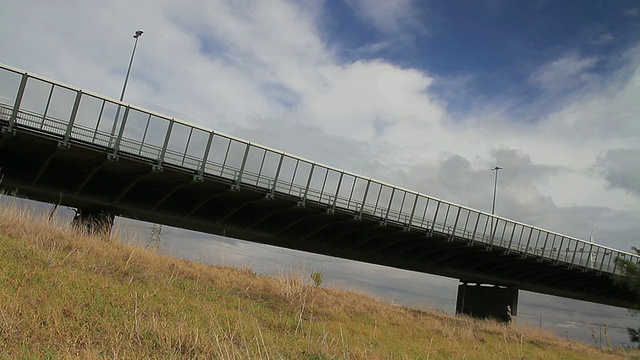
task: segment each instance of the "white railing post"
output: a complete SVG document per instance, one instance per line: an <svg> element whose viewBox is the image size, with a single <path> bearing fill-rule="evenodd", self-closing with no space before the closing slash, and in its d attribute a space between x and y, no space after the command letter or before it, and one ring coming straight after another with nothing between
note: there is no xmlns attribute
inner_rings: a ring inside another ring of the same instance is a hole
<svg viewBox="0 0 640 360"><path fill-rule="evenodd" d="M108 154L108 159L116 161L119 157L118 152L119 154L119 149L120 145L124 132L124 131L130 108L129 106L126 106L122 121L117 137L116 137L112 153Z"/></svg>
<svg viewBox="0 0 640 360"><path fill-rule="evenodd" d="M214 135L214 131L210 131L205 150L203 157L201 161L201 165L196 175L194 175L194 180L199 182L203 181L203 175L205 171L208 158Z"/></svg>
<svg viewBox="0 0 640 360"><path fill-rule="evenodd" d="M365 205L367 196L368 196L368 192L370 187L371 181L370 177L367 182L367 183L361 206L359 214L357 218L358 220L362 219L362 215L364 210Z"/></svg>
<svg viewBox="0 0 640 360"><path fill-rule="evenodd" d="M453 227L451 231L451 235L449 239L450 242L454 240L456 228L458 223L459 217L461 211L461 207L459 206L458 205L458 210L456 216Z"/></svg>
<svg viewBox="0 0 640 360"><path fill-rule="evenodd" d="M251 147L251 143L249 142L250 143L245 143L246 148L244 153L242 162L241 167L239 170L238 176L237 176L235 184L231 185L231 190L235 191L239 191L240 190L240 186L244 172L249 152Z"/></svg>
<svg viewBox="0 0 640 360"><path fill-rule="evenodd" d="M8 127L3 127L1 132L6 133L15 134L15 125L23 97L27 82L28 78L29 77L27 73L23 73L21 79L18 91L14 104L12 113L10 117Z"/></svg>
<svg viewBox="0 0 640 360"><path fill-rule="evenodd" d="M273 184L272 188L270 192L266 194L267 199L272 199L274 198L278 180L283 162L285 154L281 152L281 154L275 176L273 180Z"/></svg>
<svg viewBox="0 0 640 360"><path fill-rule="evenodd" d="M315 167L315 163L312 163L306 186L303 197L302 198L300 202L298 202L298 206L300 206L304 207L306 204L306 202L311 182Z"/></svg>
<svg viewBox="0 0 640 360"><path fill-rule="evenodd" d="M62 148L69 148L69 139L71 135L74 125L82 95L82 90L77 91L73 107L67 127L63 140L58 143L58 146Z"/></svg>
<svg viewBox="0 0 640 360"><path fill-rule="evenodd" d="M341 187L344 174L344 172L341 172L335 194L334 200L331 208L327 210L329 211L327 212L334 213L337 205L337 201L339 196L340 187Z"/></svg>
<svg viewBox="0 0 640 360"><path fill-rule="evenodd" d="M163 164L165 161L165 157L172 131L175 120L171 119L168 127L167 130L164 141L163 146L157 160L157 163L152 167L153 171L160 172L164 171L163 170Z"/></svg>

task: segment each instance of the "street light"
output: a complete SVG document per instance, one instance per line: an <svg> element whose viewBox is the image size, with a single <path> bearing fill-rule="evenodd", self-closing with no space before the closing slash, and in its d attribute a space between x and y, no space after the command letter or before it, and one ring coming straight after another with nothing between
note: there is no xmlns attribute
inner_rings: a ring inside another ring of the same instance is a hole
<svg viewBox="0 0 640 360"><path fill-rule="evenodd" d="M135 39L134 45L129 64L127 72L121 94L119 99L121 103L124 98L125 93L127 84L135 54L139 37L141 37L143 33L143 30L137 30L133 36ZM120 111L121 106L119 103L118 105L116 113L113 123L111 131L111 135L109 139L109 147L111 147L112 143L115 133Z"/></svg>
<svg viewBox="0 0 640 360"><path fill-rule="evenodd" d="M491 211L492 215L495 214L496 193L497 189L498 171L504 168L497 166L493 168L490 170L495 171L494 191L493 194L492 213Z"/></svg>
<svg viewBox="0 0 640 360"><path fill-rule="evenodd" d="M130 61L124 83L121 95L119 100L123 102L125 92L133 61L139 37L141 37L143 33L143 31L141 30L137 30L134 35L135 41Z"/></svg>
<svg viewBox="0 0 640 360"><path fill-rule="evenodd" d="M494 189L493 194L493 198L491 214L493 215L495 214L495 210L496 196L497 189L498 171L504 168L497 166L496 166L490 170L495 171ZM495 236L495 232L496 228L494 228L494 219L492 215L491 222L491 235L493 239Z"/></svg>

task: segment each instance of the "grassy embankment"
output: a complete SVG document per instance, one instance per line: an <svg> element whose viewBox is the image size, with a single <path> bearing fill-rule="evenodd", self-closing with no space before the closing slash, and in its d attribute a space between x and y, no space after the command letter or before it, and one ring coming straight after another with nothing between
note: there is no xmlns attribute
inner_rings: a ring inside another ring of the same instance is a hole
<svg viewBox="0 0 640 360"><path fill-rule="evenodd" d="M159 255L140 246L124 245L117 239L84 235L65 224L51 223L46 217L14 206L0 205L0 358L101 358L312 359L583 359L632 358L640 353L621 349L602 351L526 327L508 328L501 324L414 310L395 306L356 292L313 286L308 275L293 275L275 278L256 275L249 270L207 265Z"/></svg>

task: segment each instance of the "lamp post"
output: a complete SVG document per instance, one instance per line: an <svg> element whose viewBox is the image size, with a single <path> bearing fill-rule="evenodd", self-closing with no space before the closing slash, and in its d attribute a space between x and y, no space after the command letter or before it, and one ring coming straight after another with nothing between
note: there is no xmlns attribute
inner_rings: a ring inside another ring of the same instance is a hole
<svg viewBox="0 0 640 360"><path fill-rule="evenodd" d="M129 77L137 46L138 40L143 35L143 30L137 30L133 36L135 39L134 45L125 79L122 90L122 91L119 99L121 103L123 101ZM120 103L117 108L116 115L113 124L111 132L111 136L109 142L109 146L111 146L111 143L115 134L116 126L118 121L121 105L120 107Z"/></svg>
<svg viewBox="0 0 640 360"><path fill-rule="evenodd" d="M497 166L496 166L490 170L495 171L494 191L493 192L492 212L491 212L493 216L495 213L496 194L497 190L498 172L498 171L504 168Z"/></svg>
<svg viewBox="0 0 640 360"><path fill-rule="evenodd" d="M493 215L495 214L495 210L496 196L497 189L498 171L504 168L497 166L496 166L490 170L495 171L494 189L493 194L493 198L491 214ZM491 235L493 239L495 236L494 219L492 216L491 223Z"/></svg>
<svg viewBox="0 0 640 360"><path fill-rule="evenodd" d="M141 37L143 33L143 31L141 30L137 30L134 35L135 41L129 64L122 91L119 100L123 101L126 88L132 65L134 58L137 45L140 36Z"/></svg>

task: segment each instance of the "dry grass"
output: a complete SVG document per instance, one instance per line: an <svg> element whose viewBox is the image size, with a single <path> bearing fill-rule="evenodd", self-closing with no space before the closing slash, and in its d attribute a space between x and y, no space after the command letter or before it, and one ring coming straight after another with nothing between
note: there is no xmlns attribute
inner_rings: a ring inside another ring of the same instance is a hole
<svg viewBox="0 0 640 360"><path fill-rule="evenodd" d="M507 328L502 324L397 307L360 293L312 286L309 274L297 273L274 277L259 276L246 269L212 266L160 255L139 246L125 245L118 239L83 234L66 224L48 220L47 215L6 204L0 207L0 358L93 358L134 359L146 358L187 359L473 359L603 359L632 358L625 350L601 351L526 327Z"/></svg>

